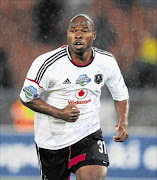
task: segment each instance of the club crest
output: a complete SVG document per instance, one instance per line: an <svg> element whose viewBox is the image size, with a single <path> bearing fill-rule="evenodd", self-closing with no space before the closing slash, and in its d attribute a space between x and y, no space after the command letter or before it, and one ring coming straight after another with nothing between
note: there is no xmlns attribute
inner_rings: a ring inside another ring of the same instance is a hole
<svg viewBox="0 0 157 180"><path fill-rule="evenodd" d="M96 84L100 84L101 83L103 79L103 75L101 74L96 74L94 80L94 81Z"/></svg>

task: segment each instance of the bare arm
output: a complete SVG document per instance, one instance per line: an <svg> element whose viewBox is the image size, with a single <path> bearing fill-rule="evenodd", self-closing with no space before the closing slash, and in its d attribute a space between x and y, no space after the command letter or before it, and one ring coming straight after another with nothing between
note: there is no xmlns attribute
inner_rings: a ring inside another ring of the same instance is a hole
<svg viewBox="0 0 157 180"><path fill-rule="evenodd" d="M122 142L126 140L129 136L128 129L128 124L129 108L129 99L121 101L113 101L115 102L115 106L119 119L119 123L116 125L115 130L116 130L120 133L119 134L118 136L113 136L113 140L117 142Z"/></svg>
<svg viewBox="0 0 157 180"><path fill-rule="evenodd" d="M38 98L26 103L20 99L22 103L22 104L36 112L38 112L48 115L53 116L57 118L62 119L68 122L75 122L78 118L80 114L80 112L76 104L67 105L65 108L61 109L59 109L46 103L46 102L41 99Z"/></svg>

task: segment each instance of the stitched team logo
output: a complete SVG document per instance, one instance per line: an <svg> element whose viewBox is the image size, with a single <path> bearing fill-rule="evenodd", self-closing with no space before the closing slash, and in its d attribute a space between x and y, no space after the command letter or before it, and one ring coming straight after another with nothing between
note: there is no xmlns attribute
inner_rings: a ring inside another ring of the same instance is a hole
<svg viewBox="0 0 157 180"><path fill-rule="evenodd" d="M81 89L77 90L75 95L77 99L82 99L86 97L88 93L87 89Z"/></svg>
<svg viewBox="0 0 157 180"><path fill-rule="evenodd" d="M98 84L100 84L101 83L103 79L103 75L101 74L96 74L95 77L94 82Z"/></svg>
<svg viewBox="0 0 157 180"><path fill-rule="evenodd" d="M83 75L80 75L76 81L76 84L78 84L82 86L84 86L91 81L91 77L90 79L86 74L81 74Z"/></svg>
<svg viewBox="0 0 157 180"><path fill-rule="evenodd" d="M25 93L25 95L27 99L37 98L38 97L37 90L36 88L30 85L30 86L24 88L23 90Z"/></svg>

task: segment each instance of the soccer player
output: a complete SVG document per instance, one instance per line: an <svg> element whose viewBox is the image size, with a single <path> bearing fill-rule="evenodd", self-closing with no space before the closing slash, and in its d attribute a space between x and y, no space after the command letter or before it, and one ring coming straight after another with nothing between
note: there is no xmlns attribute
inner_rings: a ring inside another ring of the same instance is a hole
<svg viewBox="0 0 157 180"><path fill-rule="evenodd" d="M128 91L117 63L113 55L105 51L91 46L96 37L96 33L92 19L85 14L79 14L70 21L67 32L67 40L68 44L57 49L39 56L33 63L28 73L20 94L21 101L23 104L36 112L35 121L35 139L41 174L43 180L69 180L71 172L75 173L77 180L102 180L106 178L109 162L107 150L102 135L99 118L101 88L105 83L109 89L114 100L119 119L119 123L115 127L119 132L118 136L113 137L113 141L121 142L125 141L129 136L127 127L128 127L129 100Z"/></svg>

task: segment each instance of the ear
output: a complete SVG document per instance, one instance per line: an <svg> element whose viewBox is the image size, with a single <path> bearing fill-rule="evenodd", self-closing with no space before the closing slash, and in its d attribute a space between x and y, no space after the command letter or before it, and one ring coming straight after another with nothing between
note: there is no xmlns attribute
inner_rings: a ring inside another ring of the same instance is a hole
<svg viewBox="0 0 157 180"><path fill-rule="evenodd" d="M96 38L96 31L94 31L93 34L93 40L97 39Z"/></svg>

